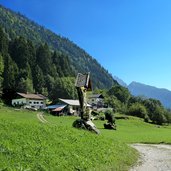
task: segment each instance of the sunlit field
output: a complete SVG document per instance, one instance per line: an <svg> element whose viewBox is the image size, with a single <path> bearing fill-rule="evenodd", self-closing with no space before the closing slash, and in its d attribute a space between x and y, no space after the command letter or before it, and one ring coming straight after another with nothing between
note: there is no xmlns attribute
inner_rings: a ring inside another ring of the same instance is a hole
<svg viewBox="0 0 171 171"><path fill-rule="evenodd" d="M0 144L0 169L15 170L127 170L137 161L138 153L127 144L136 142L149 143L171 143L171 139L170 135L171 131L171 126L165 126L161 127L143 122L139 119L132 117L126 120L116 120L117 127L117 131L111 130L106 130L102 127L105 121L94 121L101 133L100 136L90 132L73 128L72 123L77 118L68 116L58 117L52 116L48 114L44 114L44 118L49 122L45 123L41 123L36 116L38 112L34 112L22 110L17 111L11 108L3 108L0 109L0 135L1 139Z"/></svg>

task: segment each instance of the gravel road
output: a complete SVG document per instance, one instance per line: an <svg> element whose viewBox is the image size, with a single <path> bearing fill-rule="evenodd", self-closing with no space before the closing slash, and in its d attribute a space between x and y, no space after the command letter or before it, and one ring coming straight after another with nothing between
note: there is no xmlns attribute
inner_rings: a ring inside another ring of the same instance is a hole
<svg viewBox="0 0 171 171"><path fill-rule="evenodd" d="M166 145L160 144L156 145L148 144L133 144L132 147L136 149L140 152L140 158L137 165L130 170L131 171L171 171L171 145Z"/></svg>

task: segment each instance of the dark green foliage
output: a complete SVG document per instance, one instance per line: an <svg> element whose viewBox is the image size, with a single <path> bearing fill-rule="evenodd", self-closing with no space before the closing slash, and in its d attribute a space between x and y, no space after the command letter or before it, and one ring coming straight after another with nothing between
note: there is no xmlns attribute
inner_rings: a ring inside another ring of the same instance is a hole
<svg viewBox="0 0 171 171"><path fill-rule="evenodd" d="M113 86L108 92L108 95L112 96L112 95L116 97L118 97L116 98L122 102L122 103L127 104L128 101L131 96L131 95L128 89L119 85L115 85L117 86Z"/></svg>
<svg viewBox="0 0 171 171"><path fill-rule="evenodd" d="M73 73L82 72L80 73L91 72L91 76L93 81L93 87L104 88L109 88L113 85L118 85L118 84L113 78L111 74L110 74L94 59L82 49L80 48L75 44L66 38L64 38L50 31L21 15L5 8L1 6L0 7L0 26L2 26L6 31L11 39L13 39L19 36L25 37L26 39L31 40L34 44L38 46L42 43L48 43L50 49L55 50L62 52L61 58L62 62L61 68L57 66L57 70L60 75L64 74L64 76L73 76ZM47 60L46 58L44 62L44 56L40 57L41 56L37 57L41 60L38 62L42 63L39 66L42 70L44 74L45 73L52 74L51 72L55 73L53 69L55 67L53 66L52 65L50 69L48 65L48 64L52 62L49 60L49 52L43 48L42 46L41 51L45 51L47 55ZM64 66L66 66L66 68L72 68L72 72L68 73L69 72L64 70ZM67 63L68 59L67 58L71 61L71 65ZM42 68L47 65L47 68L45 69ZM32 67L31 63L29 62L30 66Z"/></svg>
<svg viewBox="0 0 171 171"><path fill-rule="evenodd" d="M166 110L164 114L165 117L167 121L167 123L171 123L171 112L167 110Z"/></svg>
<svg viewBox="0 0 171 171"><path fill-rule="evenodd" d="M137 102L133 104L129 107L128 113L129 115L136 116L142 118L144 118L146 122L149 120L147 113L147 111L144 105Z"/></svg>
<svg viewBox="0 0 171 171"><path fill-rule="evenodd" d="M3 84L3 89L10 89L15 90L16 85L17 83L16 84L16 79L18 76L18 68L16 64L11 58L8 54L5 58L4 65L4 75L3 73L4 77L3 75L4 79Z"/></svg>
<svg viewBox="0 0 171 171"><path fill-rule="evenodd" d="M143 101L144 106L147 108L149 118L151 119L153 123L160 124L167 122L166 119L165 115L164 117L165 110L160 101L158 100L153 99L149 98L151 99L147 99Z"/></svg>
<svg viewBox="0 0 171 171"><path fill-rule="evenodd" d="M19 81L17 86L16 89L17 92L25 92L23 93L31 92L32 94L33 90L33 84L31 79L27 78L26 79L22 78L21 77L20 81Z"/></svg>
<svg viewBox="0 0 171 171"><path fill-rule="evenodd" d="M111 110L107 110L106 112L105 110L105 119L109 122L107 123L114 124L115 124L115 119L114 114Z"/></svg>
<svg viewBox="0 0 171 171"><path fill-rule="evenodd" d="M138 102L139 103L143 103L144 100L146 100L142 98L144 97L136 96L132 96L129 98L128 105L130 106L135 103Z"/></svg>
<svg viewBox="0 0 171 171"><path fill-rule="evenodd" d="M114 112L121 112L122 108L122 104L120 100L116 99L118 98L114 96L107 96L107 98L106 96L104 101L107 105L108 104L109 107L112 107Z"/></svg>
<svg viewBox="0 0 171 171"><path fill-rule="evenodd" d="M3 83L3 79L4 65L4 61L2 56L1 55L0 53L0 98L2 94Z"/></svg>
<svg viewBox="0 0 171 171"><path fill-rule="evenodd" d="M113 112L117 112L130 115L139 117L144 119L145 122L151 122L155 124L161 124L159 125L166 123L171 123L171 113L168 109L168 111L164 108L159 100L153 99L146 99L142 97L137 97L131 96L129 92L126 88L120 86L115 86L108 90L109 91L103 90L96 90L95 93L98 93L103 94L104 98L105 97L104 101L108 106L113 108Z"/></svg>
<svg viewBox="0 0 171 171"><path fill-rule="evenodd" d="M55 101L59 98L74 99L77 97L77 94L75 86L75 78L71 77L62 77L64 78L59 78L55 80L55 83L52 91L50 95L49 93L49 97L54 101Z"/></svg>
<svg viewBox="0 0 171 171"><path fill-rule="evenodd" d="M166 118L164 114L165 110L164 112L164 109L159 106L156 106L156 107L151 118L152 121L156 124L162 125L162 124L167 122Z"/></svg>
<svg viewBox="0 0 171 171"><path fill-rule="evenodd" d="M20 38L16 38L13 42L10 43L10 54L12 58L17 64L19 68L24 68L26 67L29 60L29 54L30 52L28 48L27 41L22 37L18 37Z"/></svg>
<svg viewBox="0 0 171 171"><path fill-rule="evenodd" d="M74 79L69 77L73 76L74 72L71 66L70 67L70 62L68 56L63 53L56 51L52 53L47 44L41 44L36 48L31 41L27 40L23 37L19 37L9 42L9 49L7 43L7 53L5 50L4 56L0 55L0 95L3 88L3 96L4 100L9 102L13 96L9 97L14 92L20 92L41 93L45 95L50 95L54 101L57 101L58 95L56 97L56 91L59 92L60 97L64 98L66 97L71 98L76 97L75 89L74 84ZM4 32L0 32L2 36ZM3 51L3 49L0 50Z"/></svg>
<svg viewBox="0 0 171 171"><path fill-rule="evenodd" d="M104 124L104 128L107 129L109 129L116 130L115 119L114 114L111 110L107 110L106 112L105 110L105 118L108 122Z"/></svg>
<svg viewBox="0 0 171 171"><path fill-rule="evenodd" d="M162 125L160 124L167 123L171 123L170 116L171 116L170 112L169 112L165 109L164 108L159 100L153 99L145 99L138 97L139 98L132 97L129 102L131 106L130 107L127 113L131 115L136 116L143 118L144 118L144 121L149 122L151 120L152 123ZM137 99L137 103L136 101Z"/></svg>
<svg viewBox="0 0 171 171"><path fill-rule="evenodd" d="M45 45L40 45L37 50L36 53L36 61L40 68L42 69L44 75L45 73L45 75L50 74L51 76L52 72L52 68L51 70L52 63L51 56L49 48L47 44L43 44Z"/></svg>
<svg viewBox="0 0 171 171"><path fill-rule="evenodd" d="M8 51L8 41L7 36L1 27L0 28L0 52L4 57L5 53L6 55Z"/></svg>
<svg viewBox="0 0 171 171"><path fill-rule="evenodd" d="M46 75L44 78L45 86L47 89L49 95L52 94L53 88L54 90L55 81L54 77L50 76L51 75ZM43 75L42 74L42 76L43 76ZM42 86L43 88L43 85Z"/></svg>
<svg viewBox="0 0 171 171"><path fill-rule="evenodd" d="M28 39L27 43L28 51L29 51L28 58L28 62L32 70L34 69L36 62L36 48L33 44L31 40L30 42Z"/></svg>
<svg viewBox="0 0 171 171"><path fill-rule="evenodd" d="M43 88L45 84L44 79L43 73L41 69L37 64L33 72L34 76L33 77L33 83L35 90L35 92L40 93L41 93L43 92Z"/></svg>
<svg viewBox="0 0 171 171"><path fill-rule="evenodd" d="M57 72L59 77L64 77L73 76L75 75L73 70L69 62L69 60L68 56L63 53L55 51L54 52L52 56L52 61L54 65L54 67Z"/></svg>

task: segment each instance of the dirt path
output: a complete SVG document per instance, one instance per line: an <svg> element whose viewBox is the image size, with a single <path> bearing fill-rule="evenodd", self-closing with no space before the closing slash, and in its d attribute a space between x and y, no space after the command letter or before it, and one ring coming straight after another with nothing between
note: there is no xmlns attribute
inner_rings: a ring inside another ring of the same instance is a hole
<svg viewBox="0 0 171 171"><path fill-rule="evenodd" d="M136 149L140 152L140 156L141 156L137 165L138 166L133 167L130 171L171 171L171 145L164 145L160 144L158 145L142 144L133 144L132 147Z"/></svg>
<svg viewBox="0 0 171 171"><path fill-rule="evenodd" d="M43 116L43 112L39 112L41 113L37 113L37 118L38 118L40 122L44 123L48 123L48 122Z"/></svg>

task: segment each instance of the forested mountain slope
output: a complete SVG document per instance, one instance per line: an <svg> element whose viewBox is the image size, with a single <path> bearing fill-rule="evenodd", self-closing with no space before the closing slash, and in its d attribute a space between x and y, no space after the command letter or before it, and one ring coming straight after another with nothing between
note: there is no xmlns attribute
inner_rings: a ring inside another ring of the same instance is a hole
<svg viewBox="0 0 171 171"><path fill-rule="evenodd" d="M8 9L7 9L0 5L0 25L5 31L8 35L10 39L13 39L19 36L23 36L25 38L30 40L36 45L40 44L41 43L47 43L52 50L57 50L62 52L69 57L70 62L71 60L71 65L76 74L78 72L91 72L91 74L93 82L93 87L104 88L108 88L117 83L109 73L94 59L82 49L68 39L60 36L41 26L30 20L24 16L18 13L16 13Z"/></svg>

